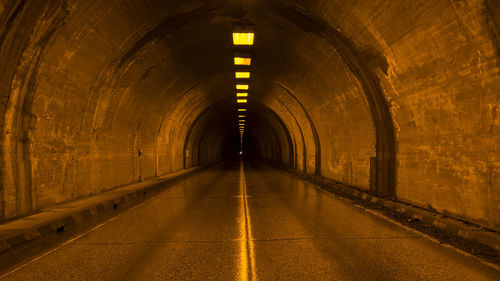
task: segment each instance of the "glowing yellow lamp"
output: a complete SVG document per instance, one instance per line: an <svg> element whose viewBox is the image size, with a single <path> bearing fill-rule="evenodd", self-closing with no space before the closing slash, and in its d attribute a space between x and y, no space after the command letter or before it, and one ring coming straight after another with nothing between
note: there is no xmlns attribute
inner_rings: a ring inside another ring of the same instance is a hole
<svg viewBox="0 0 500 281"><path fill-rule="evenodd" d="M247 116L245 115L238 115L239 118L245 118Z"/></svg>
<svg viewBox="0 0 500 281"><path fill-rule="evenodd" d="M237 97L247 97L248 95L248 93L242 92L238 92L237 95Z"/></svg>
<svg viewBox="0 0 500 281"><path fill-rule="evenodd" d="M233 33L233 44L236 45L253 45L254 37L254 33L235 33L237 32Z"/></svg>
<svg viewBox="0 0 500 281"><path fill-rule="evenodd" d="M247 99L237 99L237 103L247 103Z"/></svg>
<svg viewBox="0 0 500 281"><path fill-rule="evenodd" d="M243 84L237 84L236 87L237 90L247 90L249 89L249 85Z"/></svg>
<svg viewBox="0 0 500 281"><path fill-rule="evenodd" d="M241 57L234 57L234 63L235 65L239 65L250 66L251 64L251 58Z"/></svg>
<svg viewBox="0 0 500 281"><path fill-rule="evenodd" d="M239 108L238 111L241 112L246 112L246 109L244 108Z"/></svg>
<svg viewBox="0 0 500 281"><path fill-rule="evenodd" d="M235 78L250 78L250 72L235 72Z"/></svg>

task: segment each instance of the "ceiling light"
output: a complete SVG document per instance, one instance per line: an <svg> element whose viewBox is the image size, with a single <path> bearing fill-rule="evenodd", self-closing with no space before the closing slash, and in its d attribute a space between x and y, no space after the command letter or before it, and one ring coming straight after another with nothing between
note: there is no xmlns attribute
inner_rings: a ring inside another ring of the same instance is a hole
<svg viewBox="0 0 500 281"><path fill-rule="evenodd" d="M238 115L239 118L245 118L247 116L245 115Z"/></svg>
<svg viewBox="0 0 500 281"><path fill-rule="evenodd" d="M237 103L247 103L247 99L237 99Z"/></svg>
<svg viewBox="0 0 500 281"><path fill-rule="evenodd" d="M237 84L236 87L237 90L247 90L249 89L249 85L245 84Z"/></svg>
<svg viewBox="0 0 500 281"><path fill-rule="evenodd" d="M237 65L241 65L250 66L251 64L251 58L243 57L234 57L234 64Z"/></svg>
<svg viewBox="0 0 500 281"><path fill-rule="evenodd" d="M242 71L244 72L237 71L239 72L235 72L235 78L250 78L250 72L246 72Z"/></svg>
<svg viewBox="0 0 500 281"><path fill-rule="evenodd" d="M238 111L242 112L246 112L246 109L244 108L239 108Z"/></svg>
<svg viewBox="0 0 500 281"><path fill-rule="evenodd" d="M247 97L248 95L248 93L242 92L238 92L237 95L237 97Z"/></svg>
<svg viewBox="0 0 500 281"><path fill-rule="evenodd" d="M233 44L236 45L253 45L254 38L254 34L253 32L249 33L245 33L233 32Z"/></svg>

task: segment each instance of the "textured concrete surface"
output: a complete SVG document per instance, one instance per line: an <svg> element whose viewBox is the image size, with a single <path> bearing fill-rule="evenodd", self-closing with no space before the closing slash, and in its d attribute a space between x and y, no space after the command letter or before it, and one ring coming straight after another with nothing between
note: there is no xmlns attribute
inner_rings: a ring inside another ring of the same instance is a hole
<svg viewBox="0 0 500 281"><path fill-rule="evenodd" d="M222 158L235 153L233 143L238 137L236 130L231 36L232 24L245 17L254 24L256 33L246 148L257 156L285 164L300 172L321 176L385 197L395 197L401 201L476 223L500 231L500 178L499 99L500 87L499 68L500 12L496 0L431 1L427 0L376 1L212 0L136 0L42 1L2 0L0 6L0 220L26 215L53 205L100 193L121 185L134 183Z"/></svg>
<svg viewBox="0 0 500 281"><path fill-rule="evenodd" d="M7 276L4 280L292 280L500 280L498 272L468 257L434 243L342 201L297 178L252 162L242 177L238 161L207 170L175 185L140 206L129 211L98 229Z"/></svg>

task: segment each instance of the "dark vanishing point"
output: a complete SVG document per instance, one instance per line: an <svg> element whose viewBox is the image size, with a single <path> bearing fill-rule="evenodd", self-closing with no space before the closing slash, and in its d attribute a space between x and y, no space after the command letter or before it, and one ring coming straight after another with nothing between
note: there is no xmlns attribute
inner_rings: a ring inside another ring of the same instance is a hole
<svg viewBox="0 0 500 281"><path fill-rule="evenodd" d="M0 280L397 280L500 280L500 0L0 0Z"/></svg>

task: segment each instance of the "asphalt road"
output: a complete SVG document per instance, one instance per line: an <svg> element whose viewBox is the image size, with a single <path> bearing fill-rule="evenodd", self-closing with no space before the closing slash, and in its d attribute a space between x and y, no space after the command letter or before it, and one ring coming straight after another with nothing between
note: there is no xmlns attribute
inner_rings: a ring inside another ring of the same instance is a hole
<svg viewBox="0 0 500 281"><path fill-rule="evenodd" d="M216 166L175 185L153 198L123 213L96 230L25 266L7 276L2 280L475 280L500 280L500 273L467 256L461 254L450 248L444 247L338 199L334 196L290 175L279 172L263 164L249 163L243 171L237 162Z"/></svg>

